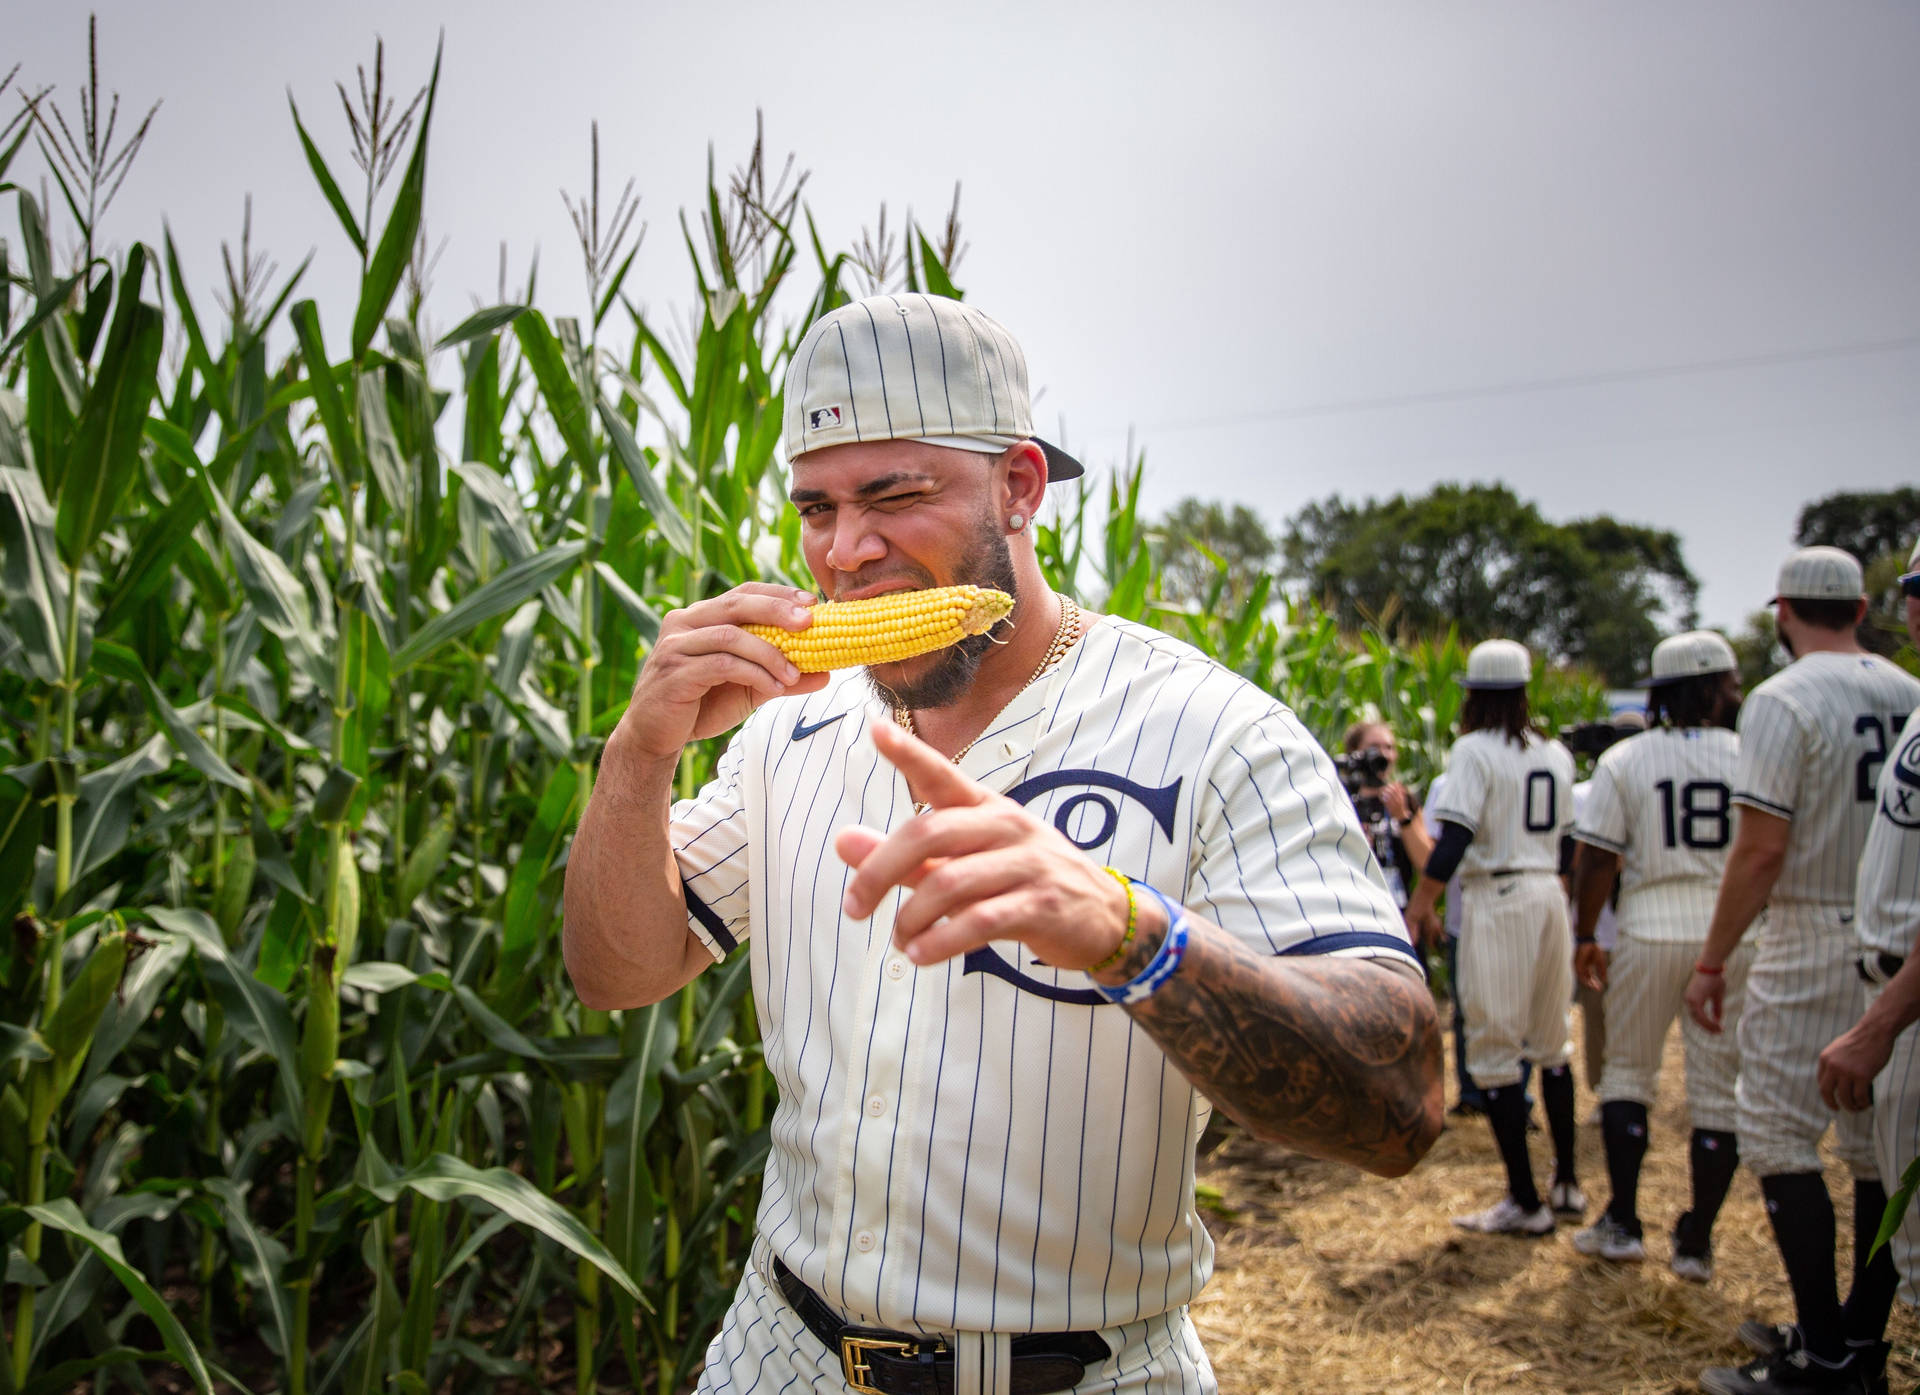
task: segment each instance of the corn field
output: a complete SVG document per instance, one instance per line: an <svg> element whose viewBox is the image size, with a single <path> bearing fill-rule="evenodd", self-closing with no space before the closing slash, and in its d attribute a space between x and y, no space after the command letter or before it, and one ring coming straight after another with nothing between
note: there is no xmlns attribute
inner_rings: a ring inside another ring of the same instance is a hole
<svg viewBox="0 0 1920 1395"><path fill-rule="evenodd" d="M337 216L323 235L358 260L358 300L327 315L244 245L214 296L187 286L170 236L97 251L96 225L118 175L110 130L55 121L45 92L0 132L0 190L19 235L0 244L0 914L0 1232L6 1251L0 1392L226 1388L351 1395L378 1390L683 1388L736 1284L757 1199L770 1107L743 955L644 1011L588 1012L571 996L558 952L559 899L570 834L662 611L754 578L807 583L776 449L786 357L813 316L881 284L952 294L956 240L907 227L901 257L826 249L791 179L768 180L759 146L732 181L712 180L686 232L691 318L655 322L623 294L637 246L627 198L604 219L597 184L574 210L591 297L566 316L535 308L534 285L436 335L421 314L424 198L439 67L398 117L377 62L372 97L329 158L296 104L282 134ZM1274 603L1270 577L1236 614L1163 608L1148 566L1138 461L1061 499L1040 540L1051 579L1101 608L1161 625L1285 698L1329 741L1362 709L1397 723L1411 776L1431 775L1458 707L1463 645L1344 636L1311 607ZM1592 683L1548 674L1542 701L1554 721L1598 710ZM682 763L683 792L704 780L716 751L696 749ZM38 158L58 196L36 197L21 171Z"/></svg>

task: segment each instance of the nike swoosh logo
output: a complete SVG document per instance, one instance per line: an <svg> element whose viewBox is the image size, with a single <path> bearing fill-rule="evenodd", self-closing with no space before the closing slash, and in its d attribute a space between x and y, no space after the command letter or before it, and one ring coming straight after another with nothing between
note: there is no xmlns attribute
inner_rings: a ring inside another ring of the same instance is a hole
<svg viewBox="0 0 1920 1395"><path fill-rule="evenodd" d="M810 725L804 723L804 713L797 721L791 737L793 741L803 740L820 730L841 720L846 714L841 712Z"/></svg>

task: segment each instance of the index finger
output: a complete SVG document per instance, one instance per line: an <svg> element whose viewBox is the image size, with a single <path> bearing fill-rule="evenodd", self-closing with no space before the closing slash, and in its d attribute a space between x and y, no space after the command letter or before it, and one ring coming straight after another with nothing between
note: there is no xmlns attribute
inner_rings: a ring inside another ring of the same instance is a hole
<svg viewBox="0 0 1920 1395"><path fill-rule="evenodd" d="M894 722L876 721L870 725L870 734L879 753L903 774L916 800L936 808L976 805L986 801L990 793L962 773L953 763L929 745Z"/></svg>

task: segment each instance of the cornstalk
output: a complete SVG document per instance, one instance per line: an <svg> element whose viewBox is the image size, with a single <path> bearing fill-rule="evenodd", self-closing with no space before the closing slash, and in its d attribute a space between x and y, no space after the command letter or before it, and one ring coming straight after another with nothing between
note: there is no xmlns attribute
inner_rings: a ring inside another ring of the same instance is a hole
<svg viewBox="0 0 1920 1395"><path fill-rule="evenodd" d="M68 602L62 657L61 764L56 785L55 907L61 910L72 881L73 811L77 795L77 765L74 748L77 714L80 569L77 562L68 566ZM28 1373L37 1290L23 1283L16 1303L12 1358L13 1385L24 1387ZM41 1018L42 1024L52 1021L64 992L64 945L68 917L62 914L52 922L48 945L50 965ZM39 1123L30 1139L26 1199L29 1206L44 1204L46 1197L47 1130L51 1119ZM22 1238L22 1251L29 1264L37 1264L42 1250L43 1226L31 1221Z"/></svg>
<svg viewBox="0 0 1920 1395"><path fill-rule="evenodd" d="M296 1176L295 1264L300 1276L294 1282L293 1330L288 1372L290 1395L306 1395L310 1303L314 1276L309 1260L314 1213L313 1198L331 1094L330 1061L337 1047L338 1014L337 979L344 966L337 964L335 942L340 906L341 859L348 854L345 819L327 825L327 875L322 926L310 949L306 1030L302 1044L306 1118ZM346 752L346 726L349 715L349 646L346 639L346 606L337 603L338 630L335 661L331 746L332 767L342 768ZM350 568L353 556L358 485L347 479L343 491L343 557Z"/></svg>
<svg viewBox="0 0 1920 1395"><path fill-rule="evenodd" d="M581 651L574 716L576 789L575 810L584 809L592 789L594 762L584 754L584 739L591 734L593 719L593 675L597 660L595 612L597 585L592 568L595 507L600 489L597 461L583 462L591 475L581 499L582 521L590 546L580 575L578 644ZM576 1395L593 1395L599 1324L600 1270L583 1259L576 1264ZM604 1089L585 1083L576 1086L581 1117L575 1150L576 1182L580 1184L599 1158L605 1123ZM600 1229L601 1199L597 1188L587 1189L580 1211L582 1222L592 1234ZM583 1009L580 1021L581 1035L592 1035L607 1031L608 1017L606 1013ZM581 1155L583 1142L588 1155Z"/></svg>
<svg viewBox="0 0 1920 1395"><path fill-rule="evenodd" d="M217 1059L224 1032L224 1012L218 1001L210 998L205 1005L206 1019L203 1050L207 1081L202 1147L217 1173L221 1135L219 1121L223 1100L223 1080ZM212 1345L212 1311L215 1262L214 1226L207 1224L200 1229L198 1260L200 1304L198 1324L203 1345ZM217 907L225 904L225 881L231 874L225 859L226 785L215 781L212 856L214 874L213 903ZM213 693L216 699L222 690L224 677L224 613L210 616L212 631ZM214 749L222 763L227 756L227 732L223 708L214 706Z"/></svg>

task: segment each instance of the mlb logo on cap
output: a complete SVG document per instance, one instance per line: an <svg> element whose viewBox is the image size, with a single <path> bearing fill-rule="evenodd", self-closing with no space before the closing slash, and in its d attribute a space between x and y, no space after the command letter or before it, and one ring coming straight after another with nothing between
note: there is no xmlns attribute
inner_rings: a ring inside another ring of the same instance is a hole
<svg viewBox="0 0 1920 1395"><path fill-rule="evenodd" d="M1831 546L1813 546L1796 551L1783 564L1779 572L1774 602L1783 599L1826 600L1856 600L1864 596L1864 581L1861 565L1849 552Z"/></svg>
<svg viewBox="0 0 1920 1395"><path fill-rule="evenodd" d="M814 409L809 412L809 428L817 431L838 427L841 423L841 407L835 404Z"/></svg>

